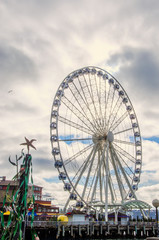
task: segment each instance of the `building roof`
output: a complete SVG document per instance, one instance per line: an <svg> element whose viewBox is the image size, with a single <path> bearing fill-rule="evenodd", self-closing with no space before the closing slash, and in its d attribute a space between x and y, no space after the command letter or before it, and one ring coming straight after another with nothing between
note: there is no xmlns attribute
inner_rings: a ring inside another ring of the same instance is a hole
<svg viewBox="0 0 159 240"><path fill-rule="evenodd" d="M129 201L128 201L122 204L120 203L112 204L108 204L108 208L111 209L116 208L120 208L125 210L138 209L151 209L152 207L152 206L145 202L140 200L131 200ZM101 202L97 202L92 206L97 207L104 207L105 205L105 204Z"/></svg>
<svg viewBox="0 0 159 240"><path fill-rule="evenodd" d="M4 180L0 181L0 185L3 186L7 186L9 183L12 187L13 185L16 186L18 185L16 181L11 180L7 180L3 181Z"/></svg>
<svg viewBox="0 0 159 240"><path fill-rule="evenodd" d="M139 209L144 209L142 210L147 209L151 209L152 207L152 206L145 202L140 200L131 200L126 202L122 205L122 209L126 210Z"/></svg>
<svg viewBox="0 0 159 240"><path fill-rule="evenodd" d="M77 215L81 214L79 215L85 215L86 213L79 210L73 209L72 211L67 213L66 215L72 215L77 214L75 215L79 214Z"/></svg>
<svg viewBox="0 0 159 240"><path fill-rule="evenodd" d="M0 185L3 186L8 186L6 185L10 184L10 186L19 186L19 179L18 182L14 180L6 180L6 177L3 177L1 181L0 179ZM28 186L31 187L32 186L37 187L41 189L43 188L43 187L29 183Z"/></svg>
<svg viewBox="0 0 159 240"><path fill-rule="evenodd" d="M58 209L60 208L56 206L51 204L51 201L37 200L35 200L35 204L42 207L51 208Z"/></svg>

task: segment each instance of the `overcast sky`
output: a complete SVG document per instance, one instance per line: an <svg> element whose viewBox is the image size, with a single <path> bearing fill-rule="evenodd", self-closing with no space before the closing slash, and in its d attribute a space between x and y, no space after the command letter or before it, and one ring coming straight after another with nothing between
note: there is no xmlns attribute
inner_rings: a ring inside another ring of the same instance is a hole
<svg viewBox="0 0 159 240"><path fill-rule="evenodd" d="M78 1L70 0L66 1L38 0L6 0L0 2L0 117L0 176L6 175L9 180L15 175L16 170L8 161L8 157L11 156L11 161L15 161L15 155L20 155L21 148L20 143L24 142L24 137L38 139L34 144L37 149L31 151L33 158L33 171L34 183L43 187L43 192L52 194L55 199L54 204L61 204L68 197L68 193L63 191L63 184L48 179L55 179L58 174L54 167L50 141L50 116L53 99L58 87L64 78L71 72L85 66L96 66L104 69L111 73L122 85L133 103L138 119L143 140L143 161L141 179L137 194L138 198L151 203L154 198L159 198L159 93L159 29L158 25L159 19L159 0L135 0L131 1L117 0L85 0Z"/></svg>

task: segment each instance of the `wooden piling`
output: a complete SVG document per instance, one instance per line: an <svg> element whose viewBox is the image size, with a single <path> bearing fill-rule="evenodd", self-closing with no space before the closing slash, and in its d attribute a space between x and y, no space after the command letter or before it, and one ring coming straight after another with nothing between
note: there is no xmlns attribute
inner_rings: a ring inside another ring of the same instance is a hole
<svg viewBox="0 0 159 240"><path fill-rule="evenodd" d="M130 228L128 224L127 226L127 235L131 234L130 233Z"/></svg>
<svg viewBox="0 0 159 240"><path fill-rule="evenodd" d="M89 225L87 225L87 234L88 236L90 231L89 230Z"/></svg>
<svg viewBox="0 0 159 240"><path fill-rule="evenodd" d="M73 225L71 225L71 235L73 238Z"/></svg>
<svg viewBox="0 0 159 240"><path fill-rule="evenodd" d="M81 231L81 227L82 226L78 225L78 230L80 238L82 236Z"/></svg>
<svg viewBox="0 0 159 240"><path fill-rule="evenodd" d="M117 229L118 227L118 234L120 235L121 234L120 229L120 225L118 225Z"/></svg>
<svg viewBox="0 0 159 240"><path fill-rule="evenodd" d="M100 235L102 235L103 231L103 227L101 223L100 225Z"/></svg>
<svg viewBox="0 0 159 240"><path fill-rule="evenodd" d="M63 224L62 229L62 235L64 238L65 234L65 226Z"/></svg>
<svg viewBox="0 0 159 240"><path fill-rule="evenodd" d="M58 226L56 238L57 240L59 238L61 229L60 224L58 224Z"/></svg>

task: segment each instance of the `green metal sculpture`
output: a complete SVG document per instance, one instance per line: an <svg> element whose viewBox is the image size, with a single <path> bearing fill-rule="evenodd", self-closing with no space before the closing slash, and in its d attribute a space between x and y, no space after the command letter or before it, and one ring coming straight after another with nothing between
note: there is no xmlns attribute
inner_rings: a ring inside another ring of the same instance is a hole
<svg viewBox="0 0 159 240"><path fill-rule="evenodd" d="M28 191L29 175L31 175L31 180L32 188L33 188L32 166L32 157L29 153L29 147L36 149L32 144L32 142L36 140L34 139L30 141L26 138L25 137L26 143L20 144L23 145L27 145L28 153L25 155L23 152L23 162L20 170L13 179L14 181L18 181L19 185L18 190L17 188L16 193L14 189L12 192L11 200L9 204L8 204L11 210L7 222L4 221L4 217L2 212L1 217L2 235L1 240L20 240L25 239L26 218L30 204L34 204L34 189L32 189L32 202L30 201L28 204L27 197ZM31 230L32 240L35 239L35 232L33 228L34 214L34 208L33 208L31 216ZM10 183L7 187L6 194L4 198L3 204L3 208L5 207L6 203L7 195L10 187ZM9 157L10 162L12 163L10 159ZM19 158L16 160L20 160Z"/></svg>

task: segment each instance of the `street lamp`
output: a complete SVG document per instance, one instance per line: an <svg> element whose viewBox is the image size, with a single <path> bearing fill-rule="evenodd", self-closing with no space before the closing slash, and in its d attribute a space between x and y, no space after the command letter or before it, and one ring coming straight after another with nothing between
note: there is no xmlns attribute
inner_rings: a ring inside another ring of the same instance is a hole
<svg viewBox="0 0 159 240"><path fill-rule="evenodd" d="M158 212L157 208L159 207L159 200L158 199L154 199L152 202L153 205L156 209L156 217L157 231L157 237L158 235Z"/></svg>

